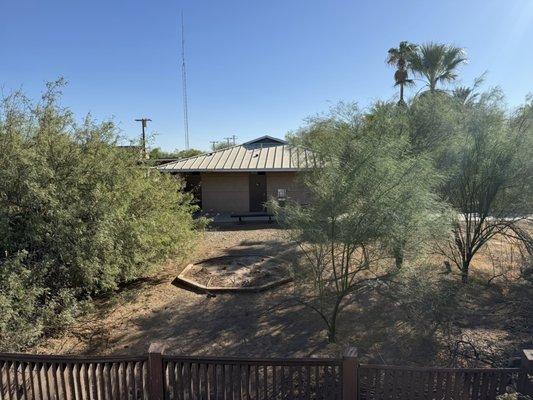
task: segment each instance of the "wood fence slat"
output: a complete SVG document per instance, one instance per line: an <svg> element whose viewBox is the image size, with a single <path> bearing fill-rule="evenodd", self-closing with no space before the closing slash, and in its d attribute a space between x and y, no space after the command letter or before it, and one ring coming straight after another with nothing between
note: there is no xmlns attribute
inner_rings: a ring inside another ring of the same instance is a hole
<svg viewBox="0 0 533 400"><path fill-rule="evenodd" d="M488 391L488 399L495 399L496 397L497 390L498 384L498 374L494 373L492 373Z"/></svg>
<svg viewBox="0 0 533 400"><path fill-rule="evenodd" d="M132 369L133 391L133 398L134 400L138 400L142 399L142 391L140 388L140 383L142 376L140 372L139 362L135 362L133 363L132 364Z"/></svg>
<svg viewBox="0 0 533 400"><path fill-rule="evenodd" d="M272 391L271 398L276 400L278 392L277 383L277 370L276 366L272 366Z"/></svg>
<svg viewBox="0 0 533 400"><path fill-rule="evenodd" d="M130 362L128 363L129 377L129 382L130 380L129 389L129 394L131 394L127 397L132 400L136 400L136 392L135 387L136 389L135 374L135 369L136 363L134 362Z"/></svg>
<svg viewBox="0 0 533 400"><path fill-rule="evenodd" d="M165 399L175 399L176 397L175 392L176 394L176 382L174 368L174 364L171 360L165 364L164 369L166 379L164 379L165 390L164 391Z"/></svg>
<svg viewBox="0 0 533 400"><path fill-rule="evenodd" d="M471 394L471 399L473 400L477 400L479 397L480 380L481 380L482 373L475 373L473 377L472 389Z"/></svg>
<svg viewBox="0 0 533 400"><path fill-rule="evenodd" d="M384 370L380 375L380 399L387 400L389 399L389 389L391 382L391 371L387 370Z"/></svg>
<svg viewBox="0 0 533 400"><path fill-rule="evenodd" d="M216 399L216 387L217 383L216 372L216 364L209 363L207 366L207 374L209 378L208 395L208 400L215 399Z"/></svg>
<svg viewBox="0 0 533 400"><path fill-rule="evenodd" d="M35 379L37 383L38 393L39 393L38 398L42 400L44 400L45 396L43 392L43 388L41 375L42 369L42 364L40 363L36 363L34 364L35 372Z"/></svg>
<svg viewBox="0 0 533 400"><path fill-rule="evenodd" d="M312 386L311 381L311 368L310 366L306 366L305 368L306 374L306 383L305 396L305 400L310 400L311 396L311 390ZM358 399L353 399L356 400Z"/></svg>
<svg viewBox="0 0 533 400"><path fill-rule="evenodd" d="M201 369L200 368L201 374L200 373L201 378L201 381L203 389L202 392L202 397L200 398L207 400L209 397L209 392L211 384L209 377L209 364L204 362L200 365Z"/></svg>
<svg viewBox="0 0 533 400"><path fill-rule="evenodd" d="M76 400L84 400L86 391L85 386L86 388L84 373L85 363L81 364L75 364L73 369L74 373L75 380Z"/></svg>
<svg viewBox="0 0 533 400"><path fill-rule="evenodd" d="M5 369L6 373L7 391L7 396L9 400L11 400L13 399L12 390L12 386L11 371L12 363L13 362L9 361L6 363L6 367Z"/></svg>
<svg viewBox="0 0 533 400"><path fill-rule="evenodd" d="M230 400L234 400L235 399L234 392L235 394L234 385L234 376L235 372L233 363L228 366L229 386L228 384L229 392L229 398Z"/></svg>
<svg viewBox="0 0 533 400"><path fill-rule="evenodd" d="M227 399L227 388L226 381L227 377L226 370L227 366L224 364L222 364L221 367L221 371L222 375L221 380L222 385L221 390L222 390L223 398L225 400Z"/></svg>
<svg viewBox="0 0 533 400"><path fill-rule="evenodd" d="M97 363L99 364L96 364L95 375L97 379L96 380L97 384L98 400L105 400L106 398L106 381L104 367L106 366L101 363Z"/></svg>
<svg viewBox="0 0 533 400"><path fill-rule="evenodd" d="M26 372L26 363L24 362L20 362L17 371L20 370L20 376L21 382L19 385L19 389L18 394L21 399L27 399L28 394L28 390Z"/></svg>
<svg viewBox="0 0 533 400"><path fill-rule="evenodd" d="M53 372L52 365L48 363L44 363L45 367L43 373L45 386L46 386L47 399L52 399L53 387L52 388L53 382L53 375L52 377Z"/></svg>
<svg viewBox="0 0 533 400"><path fill-rule="evenodd" d="M89 369L88 373L90 378L90 386L89 384L90 390L90 394L89 398L92 400L98 400L98 384L96 374L96 366L93 362L89 364Z"/></svg>
<svg viewBox="0 0 533 400"><path fill-rule="evenodd" d="M58 380L58 364L56 363L52 363L51 374L52 374L53 386L54 395L56 399L60 399L60 384L61 384Z"/></svg>
<svg viewBox="0 0 533 400"><path fill-rule="evenodd" d="M266 400L269 398L268 395L269 382L268 375L268 368L267 364L262 366L263 370L263 386L264 400Z"/></svg>
<svg viewBox="0 0 533 400"><path fill-rule="evenodd" d="M185 400L186 386L185 375L184 369L185 367L183 362L179 362L177 368L177 374L178 372L177 379L178 380L180 387L180 391L181 399Z"/></svg>
<svg viewBox="0 0 533 400"><path fill-rule="evenodd" d="M121 393L120 398L124 400L128 400L127 378L127 366L126 362L120 362L119 365L119 371L120 375L119 384L120 391Z"/></svg>
<svg viewBox="0 0 533 400"><path fill-rule="evenodd" d="M460 390L462 377L462 373L458 371L454 373L454 377L453 394L452 399L459 399L460 394Z"/></svg>
<svg viewBox="0 0 533 400"><path fill-rule="evenodd" d="M14 390L15 398L18 400L21 398L20 393L19 386L20 388L18 369L19 371L19 362L17 361L16 360L13 364L13 371L14 385Z"/></svg>
<svg viewBox="0 0 533 400"><path fill-rule="evenodd" d="M77 397L77 393L79 393L76 389L76 383L79 382L79 379L75 379L75 373L76 365L72 363L68 363L67 366L69 378L68 383L70 388L71 400L75 400L79 397Z"/></svg>
<svg viewBox="0 0 533 400"><path fill-rule="evenodd" d="M251 370L250 365L247 365L244 372L245 377L245 381L246 389L245 388L246 398L247 400L251 400L251 390L250 385L251 387L250 370Z"/></svg>
<svg viewBox="0 0 533 400"><path fill-rule="evenodd" d="M94 368L94 363L89 363L91 364L85 364L85 368L83 372L85 377L86 388L85 399L88 400L97 400L97 397L95 395L96 387L96 383L94 380L94 370L91 374L91 368ZM93 374L93 376L90 375Z"/></svg>
<svg viewBox="0 0 533 400"><path fill-rule="evenodd" d="M0 361L0 398L3 400L6 398L6 393L4 384L5 378L4 380L5 368L5 362L1 360Z"/></svg>
<svg viewBox="0 0 533 400"><path fill-rule="evenodd" d="M480 393L480 398L483 399L488 399L489 393L489 386L492 379L492 373L489 372L484 374L481 388Z"/></svg>

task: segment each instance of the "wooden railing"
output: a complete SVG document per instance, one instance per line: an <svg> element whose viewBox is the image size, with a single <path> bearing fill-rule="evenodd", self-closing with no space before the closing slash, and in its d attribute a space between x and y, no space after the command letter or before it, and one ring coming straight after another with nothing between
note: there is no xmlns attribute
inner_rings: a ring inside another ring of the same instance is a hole
<svg viewBox="0 0 533 400"><path fill-rule="evenodd" d="M70 400L83 399L149 399L147 387L148 377L147 361L146 357L67 357L17 354L0 354L0 399Z"/></svg>
<svg viewBox="0 0 533 400"><path fill-rule="evenodd" d="M350 348L342 358L261 359L175 356L163 353L162 348L151 346L149 354L138 357L76 357L12 354L0 354L0 400L200 400L275 400L295 399L368 400L386 399L395 400L419 399L436 400L493 400L513 385L523 394L533 395L533 351L525 350L521 368L478 369L421 368L358 364L356 350Z"/></svg>
<svg viewBox="0 0 533 400"><path fill-rule="evenodd" d="M458 369L397 367L373 365L359 366L358 374L359 392L359 400L388 399L409 399L414 398L431 400L445 399L462 400L495 399L497 395L505 393L508 386L518 382L521 371L519 368L485 369Z"/></svg>
<svg viewBox="0 0 533 400"><path fill-rule="evenodd" d="M275 399L314 399L323 398L340 400L342 396L341 376L342 370L342 361L337 359L259 359L223 358L164 357L164 398L171 400L202 399L248 399L252 400Z"/></svg>

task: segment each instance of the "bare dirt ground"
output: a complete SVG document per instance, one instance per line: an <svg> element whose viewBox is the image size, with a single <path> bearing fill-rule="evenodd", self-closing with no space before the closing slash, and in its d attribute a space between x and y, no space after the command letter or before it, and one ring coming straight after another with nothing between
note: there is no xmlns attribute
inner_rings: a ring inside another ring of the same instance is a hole
<svg viewBox="0 0 533 400"><path fill-rule="evenodd" d="M30 351L53 354L137 354L146 352L151 342L164 343L169 352L195 355L277 357L339 355L348 344L358 346L362 360L389 364L450 365L449 354L452 350L474 365L489 366L492 361L504 363L525 347L533 345L531 320L523 319L531 315L531 310L522 310L520 315L516 314L526 297L514 283L487 284L494 272L487 266L495 254L504 254L499 250L481 255L476 263L483 268L477 271L478 280L472 283L463 301L455 323L455 330L446 338L442 334L422 335L414 328L413 320L406 319L395 302L382 296L379 291L365 296L346 310L339 323L339 339L337 344L328 344L322 321L311 310L294 301L292 283L261 293L218 294L215 298L174 286L172 282L187 264L218 256L238 256L253 253L289 260L297 255L297 250L286 238L285 232L270 225L262 226L251 224L243 226L231 225L226 228L206 231L193 254L185 260L171 260L154 276L129 285L108 299L97 300L94 311L80 318L60 336L48 340Z"/></svg>
<svg viewBox="0 0 533 400"><path fill-rule="evenodd" d="M98 354L121 354L146 352L151 342L164 342L171 352L189 354L275 356L325 354L336 351L337 346L327 345L320 322L300 305L287 303L287 295L291 290L290 284L262 293L220 294L213 298L176 287L171 283L188 262L195 262L212 257L254 253L280 257L291 257L295 249L284 239L284 231L271 227L265 228L255 224L243 227L231 226L226 230L212 230L206 232L192 257L182 262L171 261L154 277L128 286L111 299L98 302L94 313L80 319L62 336L49 340L38 347L37 351L49 353Z"/></svg>

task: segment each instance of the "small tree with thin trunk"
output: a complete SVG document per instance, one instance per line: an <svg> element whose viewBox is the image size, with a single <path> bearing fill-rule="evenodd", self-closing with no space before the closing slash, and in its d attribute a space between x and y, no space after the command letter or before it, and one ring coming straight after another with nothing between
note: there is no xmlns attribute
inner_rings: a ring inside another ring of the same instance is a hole
<svg viewBox="0 0 533 400"><path fill-rule="evenodd" d="M311 204L304 207L296 204L289 204L281 210L294 240L299 245L303 255L301 264L295 268L296 284L299 299L318 314L325 324L330 342L336 341L338 315L361 293L389 275L393 264L387 246L390 239L401 225L400 221L409 214L403 211L413 208L420 197L417 193L428 189L432 181L429 164L424 158L406 156L409 144L406 135L397 136L388 132L376 135L370 123L349 106L326 120L318 120L311 124L310 129L328 130L329 134L315 136L316 140L308 141L316 157L316 165L302 177L312 199Z"/></svg>
<svg viewBox="0 0 533 400"><path fill-rule="evenodd" d="M442 253L448 256L460 270L463 283L468 283L470 266L473 258L488 241L498 234L514 234L518 223L529 215L532 205L533 161L533 120L532 105L528 104L520 109L511 118L507 115L499 99L495 101L494 94L482 96L479 102L464 105L462 112L464 122L462 131L458 138L461 144L455 156L455 165L443 189L443 193L446 199L458 213L449 247L440 249Z"/></svg>

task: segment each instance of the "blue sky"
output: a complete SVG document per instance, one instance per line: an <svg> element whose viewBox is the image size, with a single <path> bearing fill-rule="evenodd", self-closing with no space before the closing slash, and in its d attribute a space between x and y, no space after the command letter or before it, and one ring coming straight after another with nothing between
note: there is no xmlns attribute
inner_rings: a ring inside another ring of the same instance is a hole
<svg viewBox="0 0 533 400"><path fill-rule="evenodd" d="M387 50L403 39L418 43L432 41L456 44L466 48L471 62L461 69L461 82L467 84L487 70L487 86L502 86L510 106L518 105L533 88L533 0L394 1L315 0L140 1L0 0L2 56L0 64L0 84L4 93L20 88L36 98L46 82L63 75L70 83L64 92L64 104L70 106L80 117L90 111L98 119L114 118L125 137L136 138L140 129L134 118L146 116L152 119L148 132L156 134L153 145L169 150L184 148L180 64L180 11L185 15L188 72L190 141L192 147L207 149L210 140L217 140L235 134L241 142L266 134L279 137L301 126L305 117L323 112L339 101L356 101L363 107L378 99L391 99L397 94L392 81L393 70L384 63Z"/></svg>

